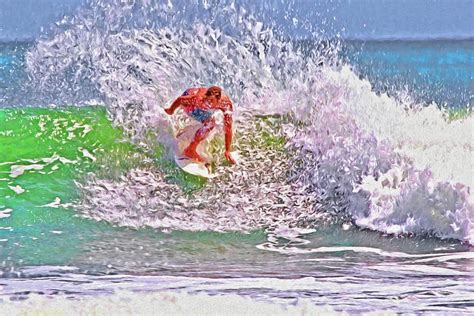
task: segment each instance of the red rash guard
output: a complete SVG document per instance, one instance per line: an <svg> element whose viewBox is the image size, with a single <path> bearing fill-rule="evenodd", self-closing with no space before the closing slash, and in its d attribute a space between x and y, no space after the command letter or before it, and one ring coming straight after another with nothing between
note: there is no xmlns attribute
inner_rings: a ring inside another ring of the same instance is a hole
<svg viewBox="0 0 474 316"><path fill-rule="evenodd" d="M214 125L214 121L212 115L215 111L219 110L224 113L224 122L225 144L226 150L230 150L232 139L232 116L233 106L228 96L224 95L220 98L218 106L213 106L205 100L205 94L208 88L191 88L186 90L184 94L176 99L171 106L171 108L175 109L181 106L185 112L192 117L205 125L210 123Z"/></svg>

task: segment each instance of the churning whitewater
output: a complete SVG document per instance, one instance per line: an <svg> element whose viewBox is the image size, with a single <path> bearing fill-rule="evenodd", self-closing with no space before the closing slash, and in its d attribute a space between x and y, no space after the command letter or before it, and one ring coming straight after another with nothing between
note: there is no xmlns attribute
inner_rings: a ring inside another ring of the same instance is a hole
<svg viewBox="0 0 474 316"><path fill-rule="evenodd" d="M339 43L320 39L317 51L304 52L295 40L289 40L279 31L232 2L221 4L218 10L205 4L188 4L186 11L181 11L170 1L159 3L141 0L124 7L119 1L93 1L71 18L66 18L38 42L27 56L27 67L39 95L55 95L55 103L89 104L102 100L114 124L124 129L132 141L146 151L153 149L157 142L165 147L164 158L171 160L174 150L173 129L185 125L185 116L172 120L162 110L187 87L217 84L222 85L235 104L234 118L236 134L234 147L243 158L238 166L217 168L220 175L192 194L184 192L180 186L170 181L165 169L153 163L148 168L135 168L118 178L109 178L91 174L78 184L83 195L77 207L83 216L131 227L149 226L166 230L248 231L261 228L285 238L296 239L329 221L353 225L391 234L425 234L474 243L473 163L473 115L450 123L435 105L426 107L375 93L368 81L361 79L338 56ZM198 10L206 12L207 20L194 21L192 13ZM265 135L284 140L284 145L267 144ZM216 158L221 156L222 146L218 141L213 143Z"/></svg>

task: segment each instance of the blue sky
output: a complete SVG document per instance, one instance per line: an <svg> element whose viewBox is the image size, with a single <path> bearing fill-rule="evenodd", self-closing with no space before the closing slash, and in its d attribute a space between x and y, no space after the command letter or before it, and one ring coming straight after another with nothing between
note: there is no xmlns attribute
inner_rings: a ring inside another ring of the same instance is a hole
<svg viewBox="0 0 474 316"><path fill-rule="evenodd" d="M428 38L433 37L474 37L474 0L468 0L348 0L344 0L335 13L339 25L345 27L350 37L371 37L375 38L386 37L401 37L405 38L420 37Z"/></svg>
<svg viewBox="0 0 474 316"><path fill-rule="evenodd" d="M333 25L346 37L353 38L429 38L452 37L474 37L474 0L318 0L294 0L293 8L296 16L302 21L306 19L316 26L325 18L332 21ZM41 28L45 27L57 20L64 14L71 14L84 0L0 0L0 40L22 40L34 38L41 32ZM283 18L281 7L287 6L288 0L263 0L259 2L252 0L253 3L264 3L263 6L276 8L275 19L288 27L292 22ZM298 32L304 34L301 28Z"/></svg>

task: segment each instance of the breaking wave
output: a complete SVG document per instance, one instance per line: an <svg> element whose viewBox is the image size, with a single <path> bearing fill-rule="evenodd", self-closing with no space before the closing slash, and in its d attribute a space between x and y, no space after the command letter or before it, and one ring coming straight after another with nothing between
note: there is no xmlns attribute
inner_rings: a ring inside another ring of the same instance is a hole
<svg viewBox="0 0 474 316"><path fill-rule="evenodd" d="M105 105L113 122L125 130L132 141L146 150L153 147L155 137L166 148L164 156L170 159L174 144L171 130L186 123L183 117L172 120L162 110L187 87L220 84L235 102L236 147L243 159L238 166L218 168L219 177L208 182L203 188L190 194L171 181L168 172L157 164L128 171L118 179L103 178L93 174L79 184L83 197L77 208L84 216L124 226L190 230L243 231L264 228L273 234L298 242L300 236L331 220L392 234L426 234L474 243L473 221L474 211L471 189L473 185L473 115L450 123L435 105L423 107L409 100L394 99L374 92L369 82L359 77L337 57L341 42L323 38L324 30L311 30L316 48L309 51L279 30L276 21L261 22L249 8L231 1L200 1L185 5L179 1L130 1L125 4L113 0L90 2L73 16L58 23L27 55L28 71L43 98L59 103L81 104L99 101ZM269 134L272 139L284 139L284 146L268 141ZM216 158L223 146L216 145Z"/></svg>

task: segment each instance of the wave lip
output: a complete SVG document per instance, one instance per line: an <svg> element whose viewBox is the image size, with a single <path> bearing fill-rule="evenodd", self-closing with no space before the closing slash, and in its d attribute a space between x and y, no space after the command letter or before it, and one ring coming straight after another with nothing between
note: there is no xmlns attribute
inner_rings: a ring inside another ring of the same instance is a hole
<svg viewBox="0 0 474 316"><path fill-rule="evenodd" d="M318 96L313 114L305 119L310 125L290 140L301 160L307 158L306 168L303 172L305 182L322 201L326 208L335 212L348 214L357 226L392 234L428 234L444 239L451 238L473 243L473 207L470 190L472 181L463 158L472 154L472 144L467 132L472 116L463 121L450 123L442 117L442 112L431 107L414 111L405 109L403 105L385 95L376 95L367 81L360 79L345 65L339 69L324 69L325 76L311 88ZM435 151L438 156L429 156ZM451 137L453 142L447 142ZM438 161L439 156L444 160Z"/></svg>

